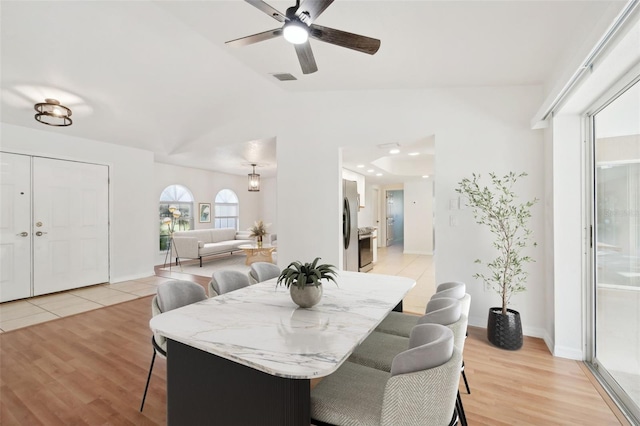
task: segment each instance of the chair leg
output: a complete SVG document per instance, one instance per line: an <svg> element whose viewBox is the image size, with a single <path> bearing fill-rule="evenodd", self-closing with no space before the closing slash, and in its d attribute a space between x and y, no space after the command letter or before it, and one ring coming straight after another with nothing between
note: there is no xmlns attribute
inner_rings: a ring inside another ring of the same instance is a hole
<svg viewBox="0 0 640 426"><path fill-rule="evenodd" d="M148 376L144 392L140 409L140 412L144 411L143 410L144 405L151 377L155 359L156 355L156 351L154 349Z"/></svg>
<svg viewBox="0 0 640 426"><path fill-rule="evenodd" d="M457 405L457 401L456 404L452 417L452 418L448 426L455 426L458 424L459 420Z"/></svg>
<svg viewBox="0 0 640 426"><path fill-rule="evenodd" d="M461 426L467 426L466 416L464 410L462 403L461 396L460 398L460 393L458 390L457 396L456 407L460 421Z"/></svg>
<svg viewBox="0 0 640 426"><path fill-rule="evenodd" d="M461 373L463 378L466 390L469 395L470 393L470 387L469 387L465 372L465 366L464 361L463 359Z"/></svg>

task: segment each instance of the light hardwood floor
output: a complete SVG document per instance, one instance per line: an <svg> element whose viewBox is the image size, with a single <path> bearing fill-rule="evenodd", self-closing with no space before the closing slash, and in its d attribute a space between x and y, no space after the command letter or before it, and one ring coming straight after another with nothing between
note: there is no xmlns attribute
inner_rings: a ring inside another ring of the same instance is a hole
<svg viewBox="0 0 640 426"><path fill-rule="evenodd" d="M166 362L161 359L156 361L144 413L138 411L151 357L151 333L148 327L151 297L138 299L0 334L0 425L160 425L166 423ZM470 328L465 349L465 363L472 394L468 396L461 385L462 396L470 425L617 425L622 424L592 383L579 362L552 357L541 339L525 338L524 349L514 352L502 351L487 344L483 329ZM408 261L400 268L397 258L399 273L417 260ZM193 280L205 285L208 279L194 276ZM212 401L212 424L215 424L215 402Z"/></svg>

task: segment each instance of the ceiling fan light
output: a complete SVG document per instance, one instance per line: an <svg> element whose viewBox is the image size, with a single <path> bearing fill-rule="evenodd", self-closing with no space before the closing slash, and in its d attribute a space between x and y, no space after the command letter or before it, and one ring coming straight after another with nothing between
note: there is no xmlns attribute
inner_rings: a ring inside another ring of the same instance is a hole
<svg viewBox="0 0 640 426"><path fill-rule="evenodd" d="M293 44L302 44L307 42L309 34L307 26L303 23L299 21L292 20L284 24L283 29L283 35L285 39L289 42Z"/></svg>

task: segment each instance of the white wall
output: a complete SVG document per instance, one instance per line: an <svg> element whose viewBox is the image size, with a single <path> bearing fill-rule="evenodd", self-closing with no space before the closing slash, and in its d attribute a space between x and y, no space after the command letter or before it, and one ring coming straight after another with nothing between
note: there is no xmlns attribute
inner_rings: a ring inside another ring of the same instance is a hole
<svg viewBox="0 0 640 426"><path fill-rule="evenodd" d="M364 196L367 201L364 208L359 208L358 213L358 227L373 227L378 225L375 222L374 217L376 206L373 201L374 195L373 197L374 190L373 186L365 183L365 187Z"/></svg>
<svg viewBox="0 0 640 426"><path fill-rule="evenodd" d="M555 230L554 219L554 199L553 184L554 174L553 169L554 165L553 160L553 144L552 129L548 127L543 130L544 138L544 185L545 195L541 202L544 202L544 223L545 241L548 242L543 249L544 260L546 264L545 279L546 284L544 297L545 329L545 334L543 337L549 349L553 352L553 348L555 344L555 280L554 282L555 264L554 260L555 252L553 243Z"/></svg>
<svg viewBox="0 0 640 426"><path fill-rule="evenodd" d="M270 233L277 233L277 177L271 178L261 178L261 188L260 192L261 196L260 217L267 223L271 224L268 229ZM251 222L248 226L252 226Z"/></svg>
<svg viewBox="0 0 640 426"><path fill-rule="evenodd" d="M436 281L460 279L468 283L468 290L472 297L471 324L485 326L488 309L500 302L497 294L484 291L481 284L472 278L478 267L472 262L478 257L487 258L493 254L491 241L466 210L457 211L459 227L449 227L448 199L458 196L454 190L458 181L472 172L486 174L491 171L505 173L511 170L528 172L529 176L518 189L523 199L544 198L543 140L541 131L530 130L530 120L541 102L541 88L537 86L518 87L441 89L409 91L359 91L356 96L350 92L316 93L311 101L307 94L292 95L292 102L305 112L295 124L278 132L278 196L279 262L313 259L316 255L336 264L341 260L340 230L341 218L340 160L339 147L349 145L374 145L391 141L409 141L435 134L438 141L438 153L436 157L436 175L438 179L435 208L437 236ZM533 210L532 230L540 247L530 254L538 261L530 265L529 290L513 299L513 307L521 312L525 333L542 337L544 325L545 261L543 254L545 242L543 206L539 203ZM322 126L318 126L318 117L322 117Z"/></svg>
<svg viewBox="0 0 640 426"><path fill-rule="evenodd" d="M261 219L273 225L268 230L272 232L275 228L276 212L268 211L262 207L268 204L271 209L275 203L275 178L261 179L261 190L257 192L248 192L247 187L247 177L159 163L154 163L154 193L157 218L157 206L160 195L166 187L175 184L179 184L188 188L194 197L194 207L197 211L198 203L212 203L212 223L198 223L198 217L194 218L194 225L195 229L213 228L213 208L216 194L223 189L232 189L239 198L239 230L246 230L257 220ZM165 253L158 250L159 229L156 225L155 234L155 264L164 264Z"/></svg>
<svg viewBox="0 0 640 426"><path fill-rule="evenodd" d="M62 129L43 131L0 123L1 144L0 149L9 152L109 165L110 184L110 282L116 282L153 275L154 254L157 249L157 236L155 242L152 236L157 235L157 223L153 219L157 214L157 198L154 191L153 180L153 154L149 152L70 136Z"/></svg>
<svg viewBox="0 0 640 426"><path fill-rule="evenodd" d="M306 262L311 261L316 257L321 257L323 263L328 263L342 268L343 259L342 232L342 182L341 155L337 145L330 143L318 143L307 138L306 131L299 135L285 129L278 138L277 160L278 164L278 264L281 268L294 260Z"/></svg>
<svg viewBox="0 0 640 426"><path fill-rule="evenodd" d="M581 120L579 116L573 115L558 115L553 118L553 170L554 252L554 345L551 350L555 355L575 359L581 359L583 348L583 280L582 265L585 232L582 220L583 168Z"/></svg>
<svg viewBox="0 0 640 426"><path fill-rule="evenodd" d="M404 253L431 255L433 254L433 181L430 179L422 179L417 181L406 182L404 185L404 221L405 225L404 240Z"/></svg>

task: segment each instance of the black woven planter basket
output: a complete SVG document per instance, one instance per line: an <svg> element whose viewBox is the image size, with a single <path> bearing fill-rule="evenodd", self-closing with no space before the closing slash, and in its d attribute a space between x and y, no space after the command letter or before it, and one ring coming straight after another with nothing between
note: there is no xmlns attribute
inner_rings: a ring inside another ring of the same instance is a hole
<svg viewBox="0 0 640 426"><path fill-rule="evenodd" d="M502 349L511 350L517 350L521 348L523 344L523 337L521 321L519 312L507 308L507 315L502 315L502 309L498 307L494 307L489 310L487 330L487 336L489 341L494 345Z"/></svg>

